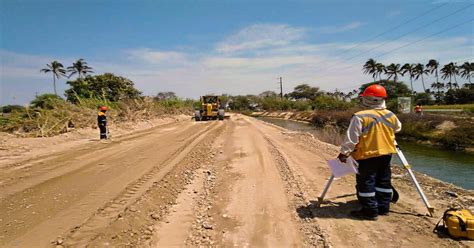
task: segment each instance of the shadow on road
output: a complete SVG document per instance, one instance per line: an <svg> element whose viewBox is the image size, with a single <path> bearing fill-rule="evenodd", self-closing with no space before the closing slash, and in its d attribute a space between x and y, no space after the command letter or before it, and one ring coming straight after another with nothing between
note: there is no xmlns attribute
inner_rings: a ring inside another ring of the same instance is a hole
<svg viewBox="0 0 474 248"><path fill-rule="evenodd" d="M323 204L319 207L317 207L317 201L310 201L310 204L297 208L297 212L299 217L303 219L310 218L334 218L336 219L351 218L348 213L352 210L359 208L358 200L352 200L345 202L336 202L329 200L323 202Z"/></svg>
<svg viewBox="0 0 474 248"><path fill-rule="evenodd" d="M339 202L330 199L326 200L318 207L317 201L311 201L307 206L301 206L296 209L298 216L302 219L324 218L345 219L353 219L349 214L351 210L356 210L360 208L360 204L355 199L344 202ZM398 211L391 209L390 212L391 215L407 215L417 217L422 217L425 216L421 214L403 211ZM346 195L333 198L331 199L337 199L350 196L353 196L353 194Z"/></svg>

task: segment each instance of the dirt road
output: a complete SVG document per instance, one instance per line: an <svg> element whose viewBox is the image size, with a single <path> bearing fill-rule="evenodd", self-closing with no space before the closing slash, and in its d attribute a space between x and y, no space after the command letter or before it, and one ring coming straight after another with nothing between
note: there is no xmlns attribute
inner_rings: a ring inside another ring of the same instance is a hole
<svg viewBox="0 0 474 248"><path fill-rule="evenodd" d="M107 142L91 141L76 147L33 158L26 158L0 165L0 247L13 247L137 246L144 247L208 246L269 247L381 247L466 247L474 244L464 241L456 241L431 233L437 219L425 216L426 211L402 171L395 172L394 180L402 199L394 206L389 216L381 216L377 222L355 220L348 217L348 212L357 206L354 194L354 178L347 177L336 180L328 195L328 202L318 209L314 202L330 175L325 162L336 155L336 147L318 141L307 134L291 132L243 115L233 115L229 120L206 122L183 121L164 125L117 138ZM441 186L426 179L427 194L436 208L441 209L452 203L451 199L439 198ZM464 204L472 204L474 193L457 189L459 194L465 195Z"/></svg>

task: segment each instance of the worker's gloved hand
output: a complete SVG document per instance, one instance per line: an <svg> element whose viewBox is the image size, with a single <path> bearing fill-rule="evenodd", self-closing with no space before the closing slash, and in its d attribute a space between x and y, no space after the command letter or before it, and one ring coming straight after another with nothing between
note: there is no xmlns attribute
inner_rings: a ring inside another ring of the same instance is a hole
<svg viewBox="0 0 474 248"><path fill-rule="evenodd" d="M347 160L348 156L341 153L340 153L337 158L343 163L345 163Z"/></svg>

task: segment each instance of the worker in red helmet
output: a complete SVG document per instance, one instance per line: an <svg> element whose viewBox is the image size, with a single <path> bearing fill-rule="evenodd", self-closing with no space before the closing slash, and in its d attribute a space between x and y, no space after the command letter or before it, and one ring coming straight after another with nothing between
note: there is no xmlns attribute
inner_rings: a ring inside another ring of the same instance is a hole
<svg viewBox="0 0 474 248"><path fill-rule="evenodd" d="M107 106L100 106L99 109L98 116L97 121L98 119L98 125L100 132L100 139L107 139L108 137L107 126L107 122L106 111L108 110Z"/></svg>
<svg viewBox="0 0 474 248"><path fill-rule="evenodd" d="M367 87L361 95L361 104L365 109L354 114L350 122L345 139L341 146L338 158L341 162L346 162L347 157L352 156L359 164L356 182L357 197L362 208L358 210L351 211L351 216L359 219L376 220L379 215L388 215L392 196L391 175L390 161L393 153L396 153L395 140L395 133L401 131L401 124L395 114L386 109L385 100L387 96L386 90L382 85L374 84Z"/></svg>

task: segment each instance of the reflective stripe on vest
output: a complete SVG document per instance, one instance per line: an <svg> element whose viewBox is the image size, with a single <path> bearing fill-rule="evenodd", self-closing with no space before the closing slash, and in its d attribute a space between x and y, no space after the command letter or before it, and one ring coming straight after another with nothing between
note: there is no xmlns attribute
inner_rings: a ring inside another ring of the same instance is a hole
<svg viewBox="0 0 474 248"><path fill-rule="evenodd" d="M362 193L364 192L358 192L358 195L362 197L375 197L376 193L374 192Z"/></svg>
<svg viewBox="0 0 474 248"><path fill-rule="evenodd" d="M396 153L396 149L394 143L395 135L395 131L397 127L397 118L394 113L384 109L385 110L366 110L355 113L355 116L361 119L362 123L362 132L359 138L359 142L356 146L352 155L356 160L360 160Z"/></svg>
<svg viewBox="0 0 474 248"><path fill-rule="evenodd" d="M368 132L368 131L378 123L381 122L394 130L396 129L395 125L389 122L387 118L394 116L394 113L390 112L389 113L382 116L378 116L371 114L361 114L356 116L361 117L369 117L373 119L374 121L370 123L367 127L363 128L362 131L363 134Z"/></svg>
<svg viewBox="0 0 474 248"><path fill-rule="evenodd" d="M378 192L387 193L391 193L393 192L391 188L390 189L384 188L375 187L375 190Z"/></svg>

